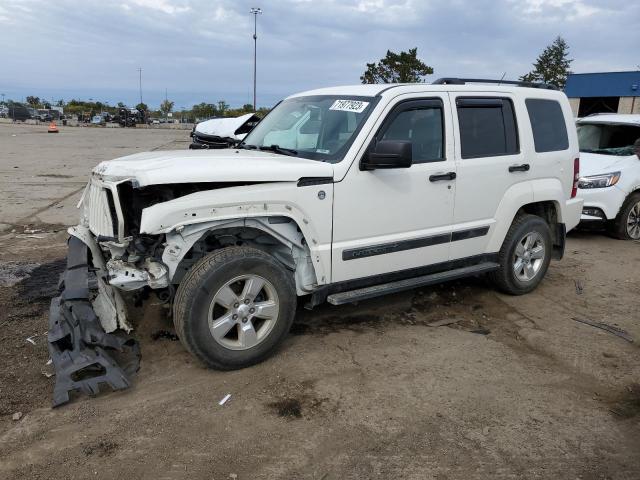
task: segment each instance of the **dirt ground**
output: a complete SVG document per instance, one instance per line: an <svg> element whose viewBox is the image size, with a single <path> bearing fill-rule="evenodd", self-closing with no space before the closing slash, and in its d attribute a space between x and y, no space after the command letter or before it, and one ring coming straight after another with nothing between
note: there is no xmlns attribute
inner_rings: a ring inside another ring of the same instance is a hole
<svg viewBox="0 0 640 480"><path fill-rule="evenodd" d="M598 232L572 232L563 261L553 262L545 281L534 293L517 298L498 294L483 279L475 279L412 291L344 307L322 306L310 312L300 310L289 339L273 359L242 371L220 372L205 369L174 340L172 324L160 302L150 302L144 310L130 306L144 358L132 389L79 398L64 407L50 409L53 385L45 338L49 298L54 294L65 255L65 225L76 223L75 203L91 167L100 160L154 148L187 148L187 131L62 128L60 135L42 134L43 127L0 125L0 454L0 479L94 478L189 479L532 479L640 479L640 324L638 313L640 243L615 241ZM600 321L627 331L634 343L576 320ZM456 322L436 328L427 324L447 318ZM227 393L232 398L222 407L218 403Z"/></svg>

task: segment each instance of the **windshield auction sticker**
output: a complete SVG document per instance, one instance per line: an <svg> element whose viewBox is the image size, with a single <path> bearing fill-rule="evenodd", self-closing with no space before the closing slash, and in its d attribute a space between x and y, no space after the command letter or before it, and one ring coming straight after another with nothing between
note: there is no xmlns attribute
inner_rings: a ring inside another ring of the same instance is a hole
<svg viewBox="0 0 640 480"><path fill-rule="evenodd" d="M353 112L358 113L362 113L370 103L356 100L349 100L343 99L334 101L334 102L330 108L330 110L343 111Z"/></svg>

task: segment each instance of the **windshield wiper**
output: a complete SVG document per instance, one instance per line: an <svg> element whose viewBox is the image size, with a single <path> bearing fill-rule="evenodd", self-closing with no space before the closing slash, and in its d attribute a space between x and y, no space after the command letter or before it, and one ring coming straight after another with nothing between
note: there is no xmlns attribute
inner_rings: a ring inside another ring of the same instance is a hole
<svg viewBox="0 0 640 480"><path fill-rule="evenodd" d="M240 142L235 148L241 149L254 150L258 149L258 147L254 145L248 144L243 143L245 142Z"/></svg>
<svg viewBox="0 0 640 480"><path fill-rule="evenodd" d="M297 150L281 147L278 145L272 145L268 146L260 146L259 149L265 151L270 151L281 154L288 155L297 155L298 151Z"/></svg>

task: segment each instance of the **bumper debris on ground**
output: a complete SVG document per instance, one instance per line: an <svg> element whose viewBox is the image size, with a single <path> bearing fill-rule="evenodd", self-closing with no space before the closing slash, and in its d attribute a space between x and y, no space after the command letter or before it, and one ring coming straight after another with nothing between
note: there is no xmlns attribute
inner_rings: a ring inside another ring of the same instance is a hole
<svg viewBox="0 0 640 480"><path fill-rule="evenodd" d="M80 392L90 395L96 395L100 390L100 384L106 384L115 390L128 388L131 384L131 375L139 370L140 352L138 344L135 340L127 336L105 332L91 304L92 293L89 284L90 265L88 259L88 247L79 239L73 236L69 240L69 249L66 270L61 281L61 295L52 300L50 309L48 343L49 351L55 368L56 378L53 399L53 407L69 402L71 392Z"/></svg>

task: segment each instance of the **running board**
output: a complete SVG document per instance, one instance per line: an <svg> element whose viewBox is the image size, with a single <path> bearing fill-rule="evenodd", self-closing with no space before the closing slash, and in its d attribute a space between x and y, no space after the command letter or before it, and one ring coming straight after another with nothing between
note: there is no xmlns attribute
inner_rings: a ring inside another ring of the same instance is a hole
<svg viewBox="0 0 640 480"><path fill-rule="evenodd" d="M350 291L332 294L327 297L327 301L331 304L336 305L340 305L368 299L388 294L449 281L470 276L484 274L498 269L500 265L494 262L485 262L479 264L438 273L382 284Z"/></svg>

